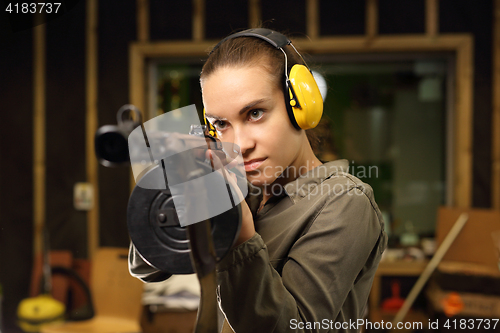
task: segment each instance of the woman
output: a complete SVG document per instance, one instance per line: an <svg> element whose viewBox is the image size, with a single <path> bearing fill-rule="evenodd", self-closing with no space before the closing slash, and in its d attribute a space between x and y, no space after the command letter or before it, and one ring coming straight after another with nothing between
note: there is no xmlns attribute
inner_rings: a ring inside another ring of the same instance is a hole
<svg viewBox="0 0 500 333"><path fill-rule="evenodd" d="M347 173L348 165L346 159L323 164L314 154L304 128L313 127L318 120L302 120L301 110L321 101L305 98L294 84L308 73L294 74L294 65L303 63L302 58L283 35L264 29L256 29L230 36L217 45L204 65L200 79L206 118L215 129L221 141L235 143L241 149L248 181L253 189L242 203L243 215L241 232L233 248L217 265L218 290L221 310L225 317L223 332L358 331L357 319L363 317L374 274L387 241L380 212L374 198L371 187ZM134 270L133 259L131 271L146 280L155 280L155 271ZM286 88L289 83L294 89Z"/></svg>

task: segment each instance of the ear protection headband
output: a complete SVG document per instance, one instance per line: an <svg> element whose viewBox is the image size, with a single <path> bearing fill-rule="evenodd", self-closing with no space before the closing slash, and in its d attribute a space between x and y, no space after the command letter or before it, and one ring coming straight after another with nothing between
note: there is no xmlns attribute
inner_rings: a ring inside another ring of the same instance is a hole
<svg viewBox="0 0 500 333"><path fill-rule="evenodd" d="M273 30L261 28L247 30L233 34L221 40L213 49L209 55L213 53L222 43L230 39L241 37L254 37L262 39L283 52L285 61L284 80L284 88L285 102L287 109L288 115L295 128L300 129L307 129L314 128L320 121L323 111L323 100L319 89L310 69L305 65L295 64L288 74L287 65L287 56L283 46L290 45L305 63L305 61L287 37ZM215 133L215 129L205 118L205 122L209 127L209 131Z"/></svg>

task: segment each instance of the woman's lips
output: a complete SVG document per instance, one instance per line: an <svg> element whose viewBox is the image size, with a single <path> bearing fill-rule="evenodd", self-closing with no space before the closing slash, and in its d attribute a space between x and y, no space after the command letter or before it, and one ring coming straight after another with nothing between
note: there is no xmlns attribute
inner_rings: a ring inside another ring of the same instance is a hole
<svg viewBox="0 0 500 333"><path fill-rule="evenodd" d="M258 168L266 159L267 158L263 158L261 159L254 159L247 161L244 162L245 167L245 171L248 172L252 171Z"/></svg>

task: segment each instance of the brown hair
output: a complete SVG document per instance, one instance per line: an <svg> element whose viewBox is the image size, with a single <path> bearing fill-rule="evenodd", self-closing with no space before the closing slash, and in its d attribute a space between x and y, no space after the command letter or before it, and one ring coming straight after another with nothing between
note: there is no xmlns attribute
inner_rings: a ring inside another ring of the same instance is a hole
<svg viewBox="0 0 500 333"><path fill-rule="evenodd" d="M282 88L285 73L284 68L285 58L283 52L262 39L254 37L238 37L227 40L219 45L209 56L202 69L200 76L200 81L221 67L262 65L273 77L275 82ZM290 46L286 46L283 48L287 55L287 70L289 71L294 64L303 64L301 58L292 50Z"/></svg>
<svg viewBox="0 0 500 333"><path fill-rule="evenodd" d="M204 79L214 72L219 68L226 67L248 66L261 65L267 70L273 79L273 82L284 92L285 75L284 71L285 61L285 56L281 50L276 48L269 43L259 38L253 37L238 37L226 40L222 43L214 50L210 54L202 69L200 76L200 83L202 84ZM282 48L287 55L287 71L289 72L293 65L298 64L304 64L302 59L292 47L288 45ZM319 140L315 134L310 131L306 131L310 143L313 149L316 149Z"/></svg>

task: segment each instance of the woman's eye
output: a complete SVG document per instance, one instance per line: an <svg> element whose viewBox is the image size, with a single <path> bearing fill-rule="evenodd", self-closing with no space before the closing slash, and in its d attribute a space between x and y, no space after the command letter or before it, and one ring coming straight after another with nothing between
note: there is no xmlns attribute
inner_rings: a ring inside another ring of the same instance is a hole
<svg viewBox="0 0 500 333"><path fill-rule="evenodd" d="M263 114L264 113L263 110L255 109L257 110L254 110L250 111L249 115L252 120L256 120L260 118Z"/></svg>
<svg viewBox="0 0 500 333"><path fill-rule="evenodd" d="M227 126L225 121L221 120L218 120L214 122L213 125L217 130L219 130L223 129Z"/></svg>

